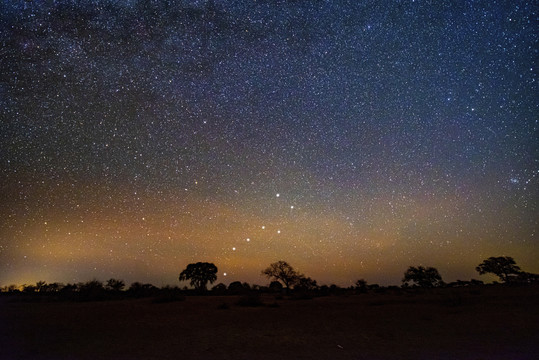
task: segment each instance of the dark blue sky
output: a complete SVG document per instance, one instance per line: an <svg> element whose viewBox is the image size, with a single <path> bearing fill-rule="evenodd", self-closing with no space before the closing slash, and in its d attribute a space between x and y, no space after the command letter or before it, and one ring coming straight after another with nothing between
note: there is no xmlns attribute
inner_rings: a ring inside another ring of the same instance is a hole
<svg viewBox="0 0 539 360"><path fill-rule="evenodd" d="M538 108L537 93L537 2L513 1L103 1L3 2L1 6L1 163L0 282L81 281L94 277L174 283L180 270L191 261L212 261L219 267L223 282L238 280L262 282L258 274L269 263L283 258L320 281L347 284L359 278L397 284L408 265L436 266L448 279L478 277L473 268L488 256L512 255L524 269L537 271Z"/></svg>

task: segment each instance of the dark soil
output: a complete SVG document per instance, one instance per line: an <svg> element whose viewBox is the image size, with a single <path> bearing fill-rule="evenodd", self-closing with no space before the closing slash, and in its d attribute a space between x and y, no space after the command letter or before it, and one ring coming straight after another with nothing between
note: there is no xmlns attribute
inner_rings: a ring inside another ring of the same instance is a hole
<svg viewBox="0 0 539 360"><path fill-rule="evenodd" d="M520 287L486 286L478 288L437 289L430 291L414 291L395 293L321 297L308 300L277 299L273 296L263 295L259 306L242 306L241 296L186 297L185 301L157 303L147 299L77 303L73 302L23 302L12 296L0 296L0 359L239 359L488 359L536 359L539 352L539 287Z"/></svg>

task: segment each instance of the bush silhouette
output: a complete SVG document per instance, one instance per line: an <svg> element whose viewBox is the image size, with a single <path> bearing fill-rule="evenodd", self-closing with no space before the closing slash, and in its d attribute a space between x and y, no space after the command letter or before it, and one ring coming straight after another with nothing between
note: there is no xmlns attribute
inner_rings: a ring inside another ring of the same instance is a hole
<svg viewBox="0 0 539 360"><path fill-rule="evenodd" d="M148 297L153 296L157 294L157 288L151 284L143 284L139 282L136 282L131 284L130 288L128 290L128 294L132 296L137 298Z"/></svg>
<svg viewBox="0 0 539 360"><path fill-rule="evenodd" d="M277 293L281 293L283 289L283 285L278 281L272 281L269 285L269 291L272 292Z"/></svg>
<svg viewBox="0 0 539 360"><path fill-rule="evenodd" d="M212 287L211 292L217 295L222 295L226 294L227 290L227 288L225 284L221 283L218 284Z"/></svg>
<svg viewBox="0 0 539 360"><path fill-rule="evenodd" d="M248 284L245 284L248 286L246 286L239 281L235 281L231 283L230 283L228 287L228 293L236 295L240 294L244 294L250 291L250 288Z"/></svg>

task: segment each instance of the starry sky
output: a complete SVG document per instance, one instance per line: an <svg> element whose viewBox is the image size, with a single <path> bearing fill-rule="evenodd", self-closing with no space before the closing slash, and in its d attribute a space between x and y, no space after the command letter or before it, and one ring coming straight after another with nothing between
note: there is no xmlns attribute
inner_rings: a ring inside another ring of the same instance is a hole
<svg viewBox="0 0 539 360"><path fill-rule="evenodd" d="M362 277L370 283L398 284L409 265L435 266L446 281L480 278L473 268L490 256L511 255L525 271L539 272L538 221L539 175L537 71L538 45L537 1L334 0L171 0L167 1L51 0L43 1L2 1L0 12L0 286L42 281L63 283L112 278L180 286L178 275L190 262L212 261L219 269L217 282L245 281L267 285L260 272L272 262L283 259L321 284L350 285Z"/></svg>

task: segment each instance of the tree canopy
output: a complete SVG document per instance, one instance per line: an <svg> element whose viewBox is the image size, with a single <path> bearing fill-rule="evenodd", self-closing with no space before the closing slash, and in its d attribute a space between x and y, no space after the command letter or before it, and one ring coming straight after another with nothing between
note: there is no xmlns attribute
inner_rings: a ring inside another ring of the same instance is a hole
<svg viewBox="0 0 539 360"><path fill-rule="evenodd" d="M490 257L484 261L476 267L476 271L481 275L488 273L491 273L499 277L502 282L509 282L513 279L515 279L521 274L521 270L519 266L517 266L515 261L512 257L506 256L502 256L498 257Z"/></svg>
<svg viewBox="0 0 539 360"><path fill-rule="evenodd" d="M303 276L290 266L287 262L283 261L279 261L272 263L269 267L262 271L262 274L271 279L277 281L281 281L284 285L286 289L289 289L297 283Z"/></svg>
<svg viewBox="0 0 539 360"><path fill-rule="evenodd" d="M186 269L181 272L179 276L180 281L190 280L190 285L195 287L195 289L202 291L206 290L207 283L214 283L217 278L217 274L218 268L212 263L202 262L198 262L195 264L189 264Z"/></svg>
<svg viewBox="0 0 539 360"><path fill-rule="evenodd" d="M125 286L125 282L122 280L112 278L108 280L105 286L105 287L107 290L118 291L116 292L123 290L123 289Z"/></svg>
<svg viewBox="0 0 539 360"><path fill-rule="evenodd" d="M433 267L426 267L420 266L416 267L410 266L404 274L404 278L402 279L402 283L407 286L409 282L411 282L420 287L429 288L439 286L443 284L442 278L437 269Z"/></svg>

